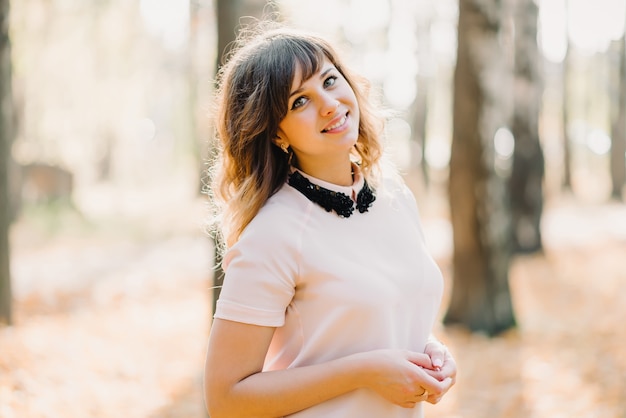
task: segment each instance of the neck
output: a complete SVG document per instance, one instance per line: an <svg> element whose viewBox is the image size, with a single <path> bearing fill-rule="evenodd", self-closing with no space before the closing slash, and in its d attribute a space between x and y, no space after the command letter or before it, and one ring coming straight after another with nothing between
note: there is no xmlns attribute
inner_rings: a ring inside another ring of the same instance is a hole
<svg viewBox="0 0 626 418"><path fill-rule="evenodd" d="M300 163L297 168L309 175L324 181L330 183L340 186L352 186L353 184L352 164L349 158L347 162L337 163L333 162L322 164L309 165Z"/></svg>
<svg viewBox="0 0 626 418"><path fill-rule="evenodd" d="M334 211L338 215L344 218L348 218L354 213L355 209L360 213L367 212L376 198L375 193L369 186L364 179L363 186L356 196L351 197L341 192L330 190L324 187L311 182L298 171L293 171L288 178L288 184L297 190L312 202L320 206L328 212Z"/></svg>

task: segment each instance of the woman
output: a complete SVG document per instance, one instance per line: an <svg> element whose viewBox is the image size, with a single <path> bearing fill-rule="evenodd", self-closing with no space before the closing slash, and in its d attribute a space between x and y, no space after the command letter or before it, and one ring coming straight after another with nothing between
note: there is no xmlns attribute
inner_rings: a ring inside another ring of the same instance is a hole
<svg viewBox="0 0 626 418"><path fill-rule="evenodd" d="M381 169L380 121L366 99L364 83L345 68L331 45L319 37L282 28L244 38L221 71L217 102L217 130L221 146L213 191L220 208L222 234L226 243L223 265L225 277L210 336L205 369L205 394L210 417L365 417L369 418L422 417L421 401L437 403L455 382L456 364L444 345L429 337L442 297L442 274L426 251L415 200L398 176Z"/></svg>

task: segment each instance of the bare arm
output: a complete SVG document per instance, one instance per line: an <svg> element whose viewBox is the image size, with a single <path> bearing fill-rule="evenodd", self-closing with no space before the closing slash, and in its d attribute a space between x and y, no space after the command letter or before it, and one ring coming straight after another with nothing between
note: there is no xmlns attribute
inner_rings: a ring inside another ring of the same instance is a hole
<svg viewBox="0 0 626 418"><path fill-rule="evenodd" d="M212 418L229 417L276 417L291 414L362 387L368 387L391 402L406 407L415 406L416 398L426 388L430 394L444 392L450 385L450 380L439 381L427 374L422 367L431 367L428 355L400 350L382 350L356 354L318 365L261 373L263 364L274 330L270 328L216 319L211 331L205 369L205 392L207 407Z"/></svg>

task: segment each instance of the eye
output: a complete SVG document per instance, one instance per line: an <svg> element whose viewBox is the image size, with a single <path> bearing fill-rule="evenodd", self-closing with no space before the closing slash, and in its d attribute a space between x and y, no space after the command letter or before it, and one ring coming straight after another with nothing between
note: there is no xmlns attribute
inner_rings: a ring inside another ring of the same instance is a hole
<svg viewBox="0 0 626 418"><path fill-rule="evenodd" d="M301 97L296 98L293 103L291 107L292 110L294 110L306 104L306 98L303 96L299 96Z"/></svg>
<svg viewBox="0 0 626 418"><path fill-rule="evenodd" d="M336 82L338 77L333 75L331 76L330 76L324 80L324 87L327 88L333 86Z"/></svg>

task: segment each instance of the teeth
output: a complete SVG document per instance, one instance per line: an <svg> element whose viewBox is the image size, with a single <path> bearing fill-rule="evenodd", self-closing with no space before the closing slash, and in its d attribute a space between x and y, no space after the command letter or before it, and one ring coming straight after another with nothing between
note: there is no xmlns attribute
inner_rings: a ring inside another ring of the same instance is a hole
<svg viewBox="0 0 626 418"><path fill-rule="evenodd" d="M332 130L341 126L345 123L346 119L346 118L345 114L341 119L340 121L339 121L335 124L325 129L324 131L328 131Z"/></svg>

